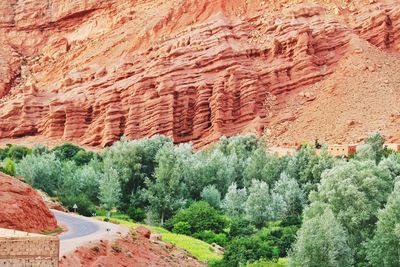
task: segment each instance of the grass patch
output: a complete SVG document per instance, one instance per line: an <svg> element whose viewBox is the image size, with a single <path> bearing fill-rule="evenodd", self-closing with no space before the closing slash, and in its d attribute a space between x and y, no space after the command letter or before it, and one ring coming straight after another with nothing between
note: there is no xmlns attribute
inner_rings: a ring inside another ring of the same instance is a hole
<svg viewBox="0 0 400 267"><path fill-rule="evenodd" d="M199 260L205 263L207 260L208 262L222 259L222 257L214 252L210 245L203 241L194 238L189 236L172 233L169 231L161 227L151 226L143 224L138 224L131 221L123 220L116 218L112 215L111 221L115 221L120 224L128 226L134 228L141 226L148 228L152 232L158 234L162 234L162 240L169 243L173 244L180 248L187 250L191 254ZM97 216L97 219L104 220L105 216Z"/></svg>
<svg viewBox="0 0 400 267"><path fill-rule="evenodd" d="M58 227L53 230L49 230L43 231L39 234L46 235L57 235L63 232L65 230L62 227L58 226L56 226Z"/></svg>

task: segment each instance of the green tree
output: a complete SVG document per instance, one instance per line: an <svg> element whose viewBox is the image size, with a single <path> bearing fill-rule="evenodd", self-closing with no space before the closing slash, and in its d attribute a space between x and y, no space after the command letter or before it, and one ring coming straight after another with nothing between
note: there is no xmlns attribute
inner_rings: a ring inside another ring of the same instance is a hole
<svg viewBox="0 0 400 267"><path fill-rule="evenodd" d="M352 253L348 243L346 231L336 219L332 211L328 208L320 215L305 221L298 233L296 243L294 244L293 253L290 264L291 266L314 267L318 267L322 266L327 267L341 267L352 266Z"/></svg>
<svg viewBox="0 0 400 267"><path fill-rule="evenodd" d="M384 209L379 212L377 226L375 234L372 240L368 243L367 250L367 258L371 264L371 266L382 267L397 267L400 263L400 183L398 182L394 190L389 197L389 199Z"/></svg>
<svg viewBox="0 0 400 267"><path fill-rule="evenodd" d="M36 156L34 155L28 155L21 160L17 165L17 175L25 177L25 181L34 187L42 190L51 196L55 196L59 193L58 191L62 182L62 176L61 169L62 171L62 166L61 162L57 159L53 153Z"/></svg>
<svg viewBox="0 0 400 267"><path fill-rule="evenodd" d="M235 180L239 179L236 167L238 163L238 157L234 154L230 155L226 155L219 150L215 149L208 151L202 151L195 154L189 154L183 159L182 170L182 175L188 190L189 197L194 200L200 200L203 188L209 185L215 185L215 186L221 194L221 197L225 195L230 184Z"/></svg>
<svg viewBox="0 0 400 267"><path fill-rule="evenodd" d="M295 154L294 156L290 157L286 170L286 173L291 177L297 180L301 183L306 184L308 180L312 180L312 178L310 178L310 169L309 164L316 155L315 150L314 148L308 145L303 145Z"/></svg>
<svg viewBox="0 0 400 267"><path fill-rule="evenodd" d="M113 144L110 148L106 149L103 155L103 160L109 162L118 173L121 185L121 209L125 211L131 206L143 208L147 205L145 198L143 196L143 191L146 187L145 179L147 178L153 182L153 175L157 164L156 159L157 152L165 145L172 146L172 141L170 138L162 136L153 136L155 137L137 140L127 141L122 140Z"/></svg>
<svg viewBox="0 0 400 267"><path fill-rule="evenodd" d="M149 179L145 180L148 188L145 193L148 201L150 211L160 219L160 224L163 225L165 220L172 216L172 214L180 208L183 207L186 202L185 195L185 185L182 178L180 157L184 155L181 151L188 149L183 146L175 148L171 145L164 146L157 154L156 159L158 166L154 172L155 182Z"/></svg>
<svg viewBox="0 0 400 267"><path fill-rule="evenodd" d="M305 202L305 198L304 193L295 179L289 178L286 173L282 173L279 180L275 183L272 191L274 195L278 195L282 197L285 206L286 214L292 216L301 213Z"/></svg>
<svg viewBox="0 0 400 267"><path fill-rule="evenodd" d="M380 133L373 133L366 138L365 143L365 144L370 145L374 154L374 157L377 164L382 158L384 154L384 148L383 146L385 141L383 137Z"/></svg>
<svg viewBox="0 0 400 267"><path fill-rule="evenodd" d="M380 161L379 166L381 168L385 168L389 170L394 180L396 177L400 177L400 154L391 154L387 157Z"/></svg>
<svg viewBox="0 0 400 267"><path fill-rule="evenodd" d="M102 206L107 212L107 216L109 219L111 209L116 208L119 203L121 195L121 189L117 171L114 168L110 167L105 169L104 175L100 181L100 185L99 198Z"/></svg>
<svg viewBox="0 0 400 267"><path fill-rule="evenodd" d="M253 180L250 188L249 189L249 194L245 204L246 218L257 226L263 226L267 221L272 220L283 218L283 216L286 212L286 208L282 196L275 194L271 194L268 185L264 181Z"/></svg>
<svg viewBox="0 0 400 267"><path fill-rule="evenodd" d="M362 262L365 258L365 250L362 243L372 237L377 219L378 209L384 205L390 192L393 187L393 179L387 168L381 168L372 161L364 161L350 160L352 161L342 163L329 170L326 170L322 175L321 183L318 187L318 192L314 192L310 193L311 207L305 211L306 218L317 214L321 214L325 206L330 207L336 218L347 231L349 235L349 242L351 249L355 252L357 262Z"/></svg>
<svg viewBox="0 0 400 267"><path fill-rule="evenodd" d="M202 199L208 203L213 207L217 209L219 209L221 205L221 195L217 188L216 189L215 185L209 185L202 189L201 195Z"/></svg>
<svg viewBox="0 0 400 267"><path fill-rule="evenodd" d="M258 180L263 181L270 185L279 179L281 173L284 169L286 165L286 160L277 156L269 154L264 147L261 147L254 151L254 152L248 160L247 160L245 169L244 170L244 183L248 188L251 184L252 180Z"/></svg>
<svg viewBox="0 0 400 267"><path fill-rule="evenodd" d="M229 187L224 199L222 203L222 207L223 209L229 216L234 217L239 216L245 212L245 208L247 197L247 195L246 188L240 189L238 189L236 183L232 183Z"/></svg>
<svg viewBox="0 0 400 267"><path fill-rule="evenodd" d="M79 190L81 193L85 193L92 202L98 204L99 202L99 197L98 199L99 193L100 182L103 178L103 174L104 175L98 168L96 168L90 164L78 168L74 174L74 181L79 184Z"/></svg>

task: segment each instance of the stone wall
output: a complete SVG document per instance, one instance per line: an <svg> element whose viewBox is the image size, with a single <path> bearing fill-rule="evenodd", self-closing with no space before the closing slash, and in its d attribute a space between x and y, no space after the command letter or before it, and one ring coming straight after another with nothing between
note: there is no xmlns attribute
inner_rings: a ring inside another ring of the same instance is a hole
<svg viewBox="0 0 400 267"><path fill-rule="evenodd" d="M48 236L17 231L12 230L0 229L0 267L58 267L59 247L59 241L58 237Z"/></svg>

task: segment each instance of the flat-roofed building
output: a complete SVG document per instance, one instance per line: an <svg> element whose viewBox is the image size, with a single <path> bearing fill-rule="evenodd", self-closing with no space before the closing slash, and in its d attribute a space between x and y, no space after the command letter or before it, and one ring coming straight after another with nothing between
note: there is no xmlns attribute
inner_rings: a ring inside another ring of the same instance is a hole
<svg viewBox="0 0 400 267"><path fill-rule="evenodd" d="M344 145L340 145L334 144L336 145L328 145L328 151L330 155L335 156L341 156L348 157L355 153L356 153L356 145L348 145L350 144Z"/></svg>
<svg viewBox="0 0 400 267"><path fill-rule="evenodd" d="M295 147L270 147L266 150L272 154L277 156L280 157L289 156L293 156L296 152L298 149Z"/></svg>
<svg viewBox="0 0 400 267"><path fill-rule="evenodd" d="M396 152L400 152L400 143L386 143L388 144L384 144L384 148L385 147L392 150Z"/></svg>

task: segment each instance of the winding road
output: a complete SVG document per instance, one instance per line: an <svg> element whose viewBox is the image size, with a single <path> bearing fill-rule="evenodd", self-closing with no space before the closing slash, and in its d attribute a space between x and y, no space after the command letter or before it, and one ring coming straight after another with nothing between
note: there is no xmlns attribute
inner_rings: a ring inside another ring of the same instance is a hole
<svg viewBox="0 0 400 267"><path fill-rule="evenodd" d="M54 210L52 211L56 218L59 225L63 226L67 231L62 233L59 235L60 241L60 257L72 251L78 247L83 246L95 241L102 240L114 240L128 234L130 228L106 222L70 213L66 213Z"/></svg>

